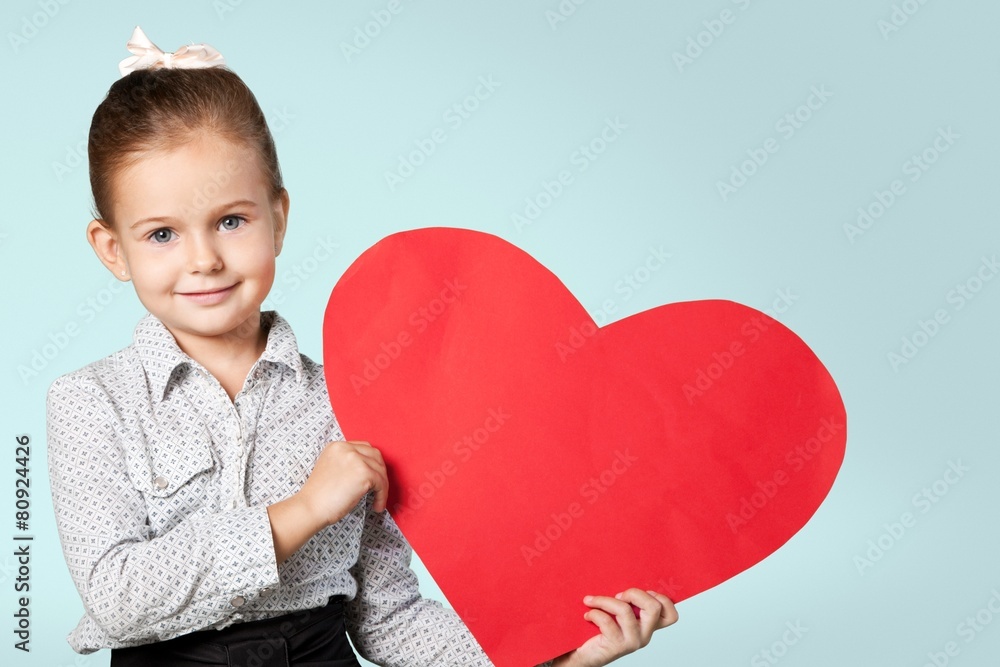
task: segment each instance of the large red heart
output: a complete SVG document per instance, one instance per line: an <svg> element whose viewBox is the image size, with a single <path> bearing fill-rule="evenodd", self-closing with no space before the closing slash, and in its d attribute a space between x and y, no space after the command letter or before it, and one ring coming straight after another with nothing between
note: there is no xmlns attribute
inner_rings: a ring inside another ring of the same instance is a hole
<svg viewBox="0 0 1000 667"><path fill-rule="evenodd" d="M661 591L680 601L723 582L774 552L808 521L828 493L843 459L846 437L846 412L833 379L808 346L785 326L754 309L721 299L663 305L600 328L558 279L526 253L493 235L463 229L431 228L397 233L378 242L351 265L333 290L325 313L323 355L331 403L347 438L368 440L382 451L390 471L390 512L438 584L497 666L532 665L578 646L598 631L583 618L585 594L611 595L632 586Z"/></svg>

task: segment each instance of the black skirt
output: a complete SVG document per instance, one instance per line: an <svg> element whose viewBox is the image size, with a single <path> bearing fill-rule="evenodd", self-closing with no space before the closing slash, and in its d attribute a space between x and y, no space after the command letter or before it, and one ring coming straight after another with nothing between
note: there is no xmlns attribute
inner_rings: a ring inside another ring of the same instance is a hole
<svg viewBox="0 0 1000 667"><path fill-rule="evenodd" d="M343 596L333 596L325 606L262 620L234 624L223 629L197 631L168 640L134 647L112 649L110 667L200 667L208 665L230 667L360 667L347 637L344 617Z"/></svg>

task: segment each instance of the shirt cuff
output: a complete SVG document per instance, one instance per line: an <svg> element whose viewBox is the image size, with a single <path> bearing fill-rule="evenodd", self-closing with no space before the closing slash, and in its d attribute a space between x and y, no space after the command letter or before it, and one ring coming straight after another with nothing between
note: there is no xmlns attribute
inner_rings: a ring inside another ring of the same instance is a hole
<svg viewBox="0 0 1000 667"><path fill-rule="evenodd" d="M235 613L247 603L274 588L280 584L269 517L266 506L251 506L221 513L218 517L219 529L213 544L216 551L212 575L219 584L219 596L228 597L229 605Z"/></svg>

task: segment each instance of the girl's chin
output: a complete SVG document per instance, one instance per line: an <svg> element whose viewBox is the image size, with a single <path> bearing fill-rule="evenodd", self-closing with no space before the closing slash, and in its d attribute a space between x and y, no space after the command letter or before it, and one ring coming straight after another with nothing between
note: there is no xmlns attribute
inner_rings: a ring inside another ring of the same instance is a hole
<svg viewBox="0 0 1000 667"><path fill-rule="evenodd" d="M158 317L171 329L176 329L191 335L203 337L214 337L230 335L237 335L241 337L251 334L259 328L260 309L243 314L224 313L220 311L216 313L206 308L203 312L190 315Z"/></svg>

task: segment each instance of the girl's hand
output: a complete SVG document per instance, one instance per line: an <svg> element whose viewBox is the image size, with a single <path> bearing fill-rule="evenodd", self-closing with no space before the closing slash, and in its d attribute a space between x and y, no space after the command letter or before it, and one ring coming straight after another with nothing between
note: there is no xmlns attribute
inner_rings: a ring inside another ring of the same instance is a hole
<svg viewBox="0 0 1000 667"><path fill-rule="evenodd" d="M386 468L380 452L365 441L337 441L328 443L321 452L309 477L297 494L321 528L335 523L348 514L369 491L375 492L373 509L378 513L384 509L387 501L388 485Z"/></svg>
<svg viewBox="0 0 1000 667"><path fill-rule="evenodd" d="M589 596L583 602L593 608L584 614L585 619L594 623L600 628L601 634L591 638L579 648L556 659L552 667L598 667L609 663L648 644L654 631L671 625L678 620L678 614L670 599L658 593L643 591L637 588L631 588L615 597ZM636 618L632 605L640 608L640 617Z"/></svg>

